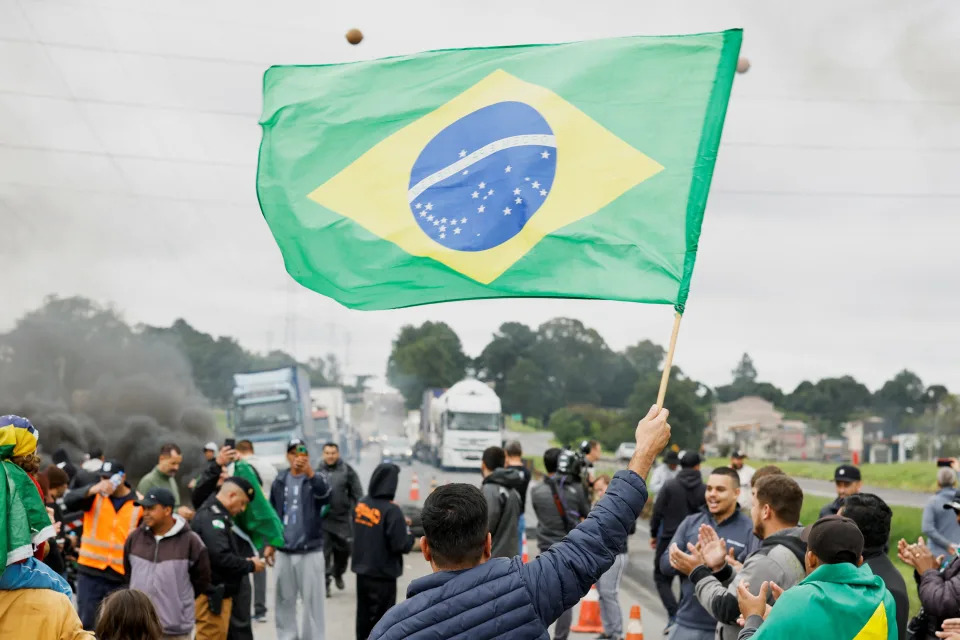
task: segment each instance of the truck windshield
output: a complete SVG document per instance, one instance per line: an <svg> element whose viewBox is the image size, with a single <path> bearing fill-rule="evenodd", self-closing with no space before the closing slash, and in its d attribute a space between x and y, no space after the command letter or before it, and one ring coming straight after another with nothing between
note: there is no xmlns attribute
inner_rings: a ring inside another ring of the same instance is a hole
<svg viewBox="0 0 960 640"><path fill-rule="evenodd" d="M498 414L485 414L473 413L451 412L448 424L448 428L452 430L467 431L498 431L500 427L500 420Z"/></svg>
<svg viewBox="0 0 960 640"><path fill-rule="evenodd" d="M268 402L240 405L239 410L239 418L237 426L249 428L258 426L292 422L291 408L288 401L272 401Z"/></svg>

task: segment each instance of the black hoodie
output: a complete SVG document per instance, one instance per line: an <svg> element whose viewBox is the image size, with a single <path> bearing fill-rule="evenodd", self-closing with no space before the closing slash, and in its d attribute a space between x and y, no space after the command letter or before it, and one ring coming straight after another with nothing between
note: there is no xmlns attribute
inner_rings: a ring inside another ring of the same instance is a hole
<svg viewBox="0 0 960 640"><path fill-rule="evenodd" d="M393 579L400 577L403 568L402 555L410 551L414 542L414 537L406 523L402 510L393 501L397 488L400 469L396 464L382 462L374 471L369 482L369 494L361 499L354 510L352 571L357 574L376 578Z"/></svg>
<svg viewBox="0 0 960 640"><path fill-rule="evenodd" d="M650 537L670 541L685 517L700 510L706 503L705 498L706 487L703 482L700 470L696 469L681 469L677 476L666 483L657 496L652 517L650 521Z"/></svg>
<svg viewBox="0 0 960 640"><path fill-rule="evenodd" d="M524 479L518 469L496 468L483 480L481 489L488 506L488 529L492 536L492 557L512 557L519 554L518 525L522 502L518 491L523 485Z"/></svg>

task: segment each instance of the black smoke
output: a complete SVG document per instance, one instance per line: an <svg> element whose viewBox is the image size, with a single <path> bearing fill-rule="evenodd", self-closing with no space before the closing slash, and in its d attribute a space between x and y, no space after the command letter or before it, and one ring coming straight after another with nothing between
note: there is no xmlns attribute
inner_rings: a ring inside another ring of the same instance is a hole
<svg viewBox="0 0 960 640"><path fill-rule="evenodd" d="M40 452L48 459L54 450L62 446L78 467L84 453L96 448L124 463L129 480L135 482L156 464L158 452L163 443L174 442L182 449L184 459L179 476L182 485L201 469L203 443L218 438L210 403L195 388L189 364L177 345L130 328L115 311L82 298L48 298L43 307L22 317L11 331L0 335L0 415L10 413L27 416L40 432Z"/></svg>

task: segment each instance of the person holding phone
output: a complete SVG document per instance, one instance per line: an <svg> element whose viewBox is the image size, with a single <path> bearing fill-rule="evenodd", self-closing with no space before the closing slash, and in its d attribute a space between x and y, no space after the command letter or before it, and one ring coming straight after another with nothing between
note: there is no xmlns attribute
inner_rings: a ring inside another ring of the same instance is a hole
<svg viewBox="0 0 960 640"><path fill-rule="evenodd" d="M125 579L125 570L123 560L123 548L129 534L137 528L144 509L136 504L137 495L126 481L123 464L114 460L105 461L99 471L99 481L70 491L64 496L64 506L67 511L83 512L83 526L78 564L77 595L78 610L84 629L93 630L95 626L97 611L103 599L114 591L123 587Z"/></svg>
<svg viewBox="0 0 960 640"><path fill-rule="evenodd" d="M284 525L284 544L276 552L276 624L278 640L295 640L299 638L323 639L325 635L325 569L322 516L324 506L330 502L331 490L325 477L313 469L305 442L299 438L293 438L288 442L287 457L290 468L281 472L273 483L270 494L270 502ZM301 629L298 633L297 606L298 595L303 600Z"/></svg>

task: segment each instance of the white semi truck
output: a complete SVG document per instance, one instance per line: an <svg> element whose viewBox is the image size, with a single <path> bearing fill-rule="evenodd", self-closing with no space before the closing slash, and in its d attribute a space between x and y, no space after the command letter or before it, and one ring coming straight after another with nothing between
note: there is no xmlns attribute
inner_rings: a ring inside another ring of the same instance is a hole
<svg viewBox="0 0 960 640"><path fill-rule="evenodd" d="M425 391L423 404L421 408L421 426L418 450L421 456L443 468L464 468L479 469L483 451L490 446L502 446L504 435L501 401L492 388L486 384L475 379L469 378L455 384L447 390L429 389Z"/></svg>

